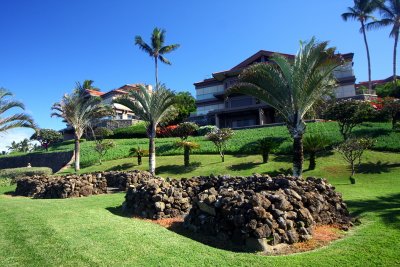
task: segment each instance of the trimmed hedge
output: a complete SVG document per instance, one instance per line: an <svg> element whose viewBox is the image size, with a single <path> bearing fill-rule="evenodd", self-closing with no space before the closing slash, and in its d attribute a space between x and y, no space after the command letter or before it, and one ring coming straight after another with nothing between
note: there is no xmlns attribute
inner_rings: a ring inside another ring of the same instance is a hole
<svg viewBox="0 0 400 267"><path fill-rule="evenodd" d="M37 175L50 175L52 174L52 170L50 168L46 167L24 167L22 168L16 168L4 169L0 170L0 178L4 178L13 179Z"/></svg>
<svg viewBox="0 0 400 267"><path fill-rule="evenodd" d="M114 134L110 137L113 138L118 139L137 138L146 138L147 136L146 128L145 123L141 122L140 122L129 127L119 128L114 130Z"/></svg>

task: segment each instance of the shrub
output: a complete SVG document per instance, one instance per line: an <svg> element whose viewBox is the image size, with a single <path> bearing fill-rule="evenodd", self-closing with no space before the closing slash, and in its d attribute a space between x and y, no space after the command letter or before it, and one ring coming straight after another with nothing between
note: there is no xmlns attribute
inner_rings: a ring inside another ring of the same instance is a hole
<svg viewBox="0 0 400 267"><path fill-rule="evenodd" d="M98 139L104 139L109 137L113 135L114 133L113 131L105 127L98 127L94 130L94 134L97 140Z"/></svg>
<svg viewBox="0 0 400 267"><path fill-rule="evenodd" d="M322 151L331 144L331 142L328 137L322 134L318 133L319 134L313 134L305 135L303 140L304 152L309 155L309 170L314 170L316 166L316 153Z"/></svg>
<svg viewBox="0 0 400 267"><path fill-rule="evenodd" d="M379 84L376 88L376 92L379 97L391 97L400 98L400 80L396 80L396 85L394 88L393 83L394 82L388 82L384 84L380 85Z"/></svg>
<svg viewBox="0 0 400 267"><path fill-rule="evenodd" d="M263 163L267 163L268 162L269 154L278 148L286 139L287 138L279 137L266 137L256 141L255 145L254 150L255 151L261 154L263 159Z"/></svg>
<svg viewBox="0 0 400 267"><path fill-rule="evenodd" d="M28 176L41 175L50 175L52 174L52 170L50 168L46 167L23 167L21 168L14 168L4 169L0 170L0 178L4 178L15 179L24 177Z"/></svg>
<svg viewBox="0 0 400 267"><path fill-rule="evenodd" d="M149 151L142 148L138 146L130 149L129 154L131 156L135 156L137 157L137 161L138 165L142 165L142 158L143 156L147 156L149 153Z"/></svg>
<svg viewBox="0 0 400 267"><path fill-rule="evenodd" d="M184 123L180 123L175 130L174 136L175 135L179 137L183 140L185 140L190 136L194 134L198 129L199 128L197 124L192 122L182 122Z"/></svg>
<svg viewBox="0 0 400 267"><path fill-rule="evenodd" d="M107 153L111 148L115 147L115 143L111 140L105 140L101 138L102 139L96 139L94 148L97 153L98 153L98 160L99 164L102 164L102 160Z"/></svg>
<svg viewBox="0 0 400 267"><path fill-rule="evenodd" d="M147 136L146 124L143 122L139 122L129 127L119 128L114 130L114 135L113 133L112 138L119 139L140 138L146 138Z"/></svg>
<svg viewBox="0 0 400 267"><path fill-rule="evenodd" d="M166 137L176 137L176 132L175 130L177 129L178 125L171 125L167 126L163 126L157 127L156 132L157 137L165 138Z"/></svg>
<svg viewBox="0 0 400 267"><path fill-rule="evenodd" d="M228 140L232 138L234 134L233 130L229 128L225 128L221 129L218 129L207 134L206 137L207 140L213 142L217 149L220 155L222 162L224 162L224 156L226 148L226 144Z"/></svg>
<svg viewBox="0 0 400 267"><path fill-rule="evenodd" d="M0 187L4 187L9 186L11 185L13 180L9 178L1 178L0 176Z"/></svg>
<svg viewBox="0 0 400 267"><path fill-rule="evenodd" d="M198 128L197 133L198 136L204 136L211 132L216 130L218 129L217 126L211 125L205 125L207 126L202 126Z"/></svg>
<svg viewBox="0 0 400 267"><path fill-rule="evenodd" d="M339 129L341 134L345 140L350 136L352 131L354 127L369 119L375 110L372 107L368 102L351 99L345 99L347 100L337 101L328 106L324 114L324 118L337 121L339 125Z"/></svg>

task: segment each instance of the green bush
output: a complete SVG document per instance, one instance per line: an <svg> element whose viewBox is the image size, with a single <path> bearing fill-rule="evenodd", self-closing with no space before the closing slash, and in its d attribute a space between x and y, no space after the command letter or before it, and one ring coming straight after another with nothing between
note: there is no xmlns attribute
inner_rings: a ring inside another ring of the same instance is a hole
<svg viewBox="0 0 400 267"><path fill-rule="evenodd" d="M0 187L6 187L11 185L12 183L12 179L6 178L1 178L0 176Z"/></svg>
<svg viewBox="0 0 400 267"><path fill-rule="evenodd" d="M114 130L114 133L111 138L118 139L138 138L146 138L147 136L146 126L144 122L140 122L129 127L119 128Z"/></svg>
<svg viewBox="0 0 400 267"><path fill-rule="evenodd" d="M205 125L207 126L202 126L198 128L197 133L198 136L204 136L209 133L217 129L217 127L213 125Z"/></svg>
<svg viewBox="0 0 400 267"><path fill-rule="evenodd" d="M52 170L50 168L46 167L24 167L22 168L14 168L4 169L0 170L0 178L6 178L13 179L20 178L28 176L41 175L50 175L52 174Z"/></svg>

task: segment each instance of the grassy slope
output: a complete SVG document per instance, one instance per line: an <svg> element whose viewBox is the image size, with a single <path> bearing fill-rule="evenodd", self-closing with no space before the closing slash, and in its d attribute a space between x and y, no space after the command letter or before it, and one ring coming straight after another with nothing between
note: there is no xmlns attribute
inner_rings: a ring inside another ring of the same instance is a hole
<svg viewBox="0 0 400 267"><path fill-rule="evenodd" d="M282 126L276 127L268 127L235 131L235 135L232 140L228 143L227 150L227 154L254 154L249 144L259 139L268 135L275 136L283 136L289 138L280 146L279 153L288 153L292 146L286 127ZM400 151L400 144L398 141L400 138L400 132L392 132L390 123L368 123L355 128L355 134L360 135L368 134L377 139L374 149L384 151ZM148 139L144 138L137 139L115 139L116 147L110 150L103 160L108 160L124 158L128 157L129 149L138 145L146 149L148 145ZM326 123L309 123L307 133L321 132L329 136L333 142L338 142L342 139L339 133L337 124L333 122ZM157 152L158 155L178 155L183 153L182 151L175 149L173 145L179 138L159 138L156 140ZM94 151L92 142L87 141L82 143L81 148L81 162L83 167L90 166L97 162L97 155ZM212 154L216 153L215 148L211 142L205 140L204 137L194 137L190 139L200 144L200 149L193 152L196 154ZM54 151L68 151L73 150L73 141L68 141L54 147L50 148L50 153Z"/></svg>
<svg viewBox="0 0 400 267"><path fill-rule="evenodd" d="M332 155L319 159L317 170L305 174L328 177L343 195L353 213L361 215L363 224L350 232L347 237L325 248L310 252L287 256L267 257L251 254L226 251L211 247L178 234L146 221L121 217L115 214L115 208L123 202L123 194L96 196L85 198L58 200L38 200L0 195L0 262L5 266L24 266L28 265L45 266L131 265L140 266L185 266L189 265L254 266L268 265L277 266L387 266L400 265L400 261L398 257L400 233L400 155L392 153L368 152L362 170L358 177L356 185L349 185L348 178L349 172L338 155ZM250 174L255 171L262 172L272 170L267 166L253 165L253 161L260 160L252 156L237 158L228 156L224 165L220 164L218 156L193 157L194 161L201 160L203 165L183 176L220 172L235 174ZM163 157L158 160L159 166L165 165L182 164L182 157ZM271 168L291 166L286 162L270 162ZM182 176L169 167L164 167L164 174L175 176ZM228 166L241 164L239 168L233 169ZM13 188L2 188L3 193Z"/></svg>

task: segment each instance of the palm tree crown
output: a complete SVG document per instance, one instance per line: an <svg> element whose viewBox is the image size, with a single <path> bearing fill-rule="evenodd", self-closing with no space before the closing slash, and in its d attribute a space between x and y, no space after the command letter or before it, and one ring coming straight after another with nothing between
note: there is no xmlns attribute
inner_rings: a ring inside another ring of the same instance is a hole
<svg viewBox="0 0 400 267"><path fill-rule="evenodd" d="M10 100L7 98L12 96L12 93L5 89L0 88L0 133L1 133L14 128L24 127L31 128L35 129L35 125L32 118L28 115L23 113L19 113L8 116L5 116L5 113L13 108L19 108L23 110L25 109L23 103L14 100Z"/></svg>
<svg viewBox="0 0 400 267"><path fill-rule="evenodd" d="M375 21L371 22L366 25L367 29L375 29L384 27L391 26L390 37L394 38L393 62L393 77L394 85L397 77L396 72L397 45L399 37L400 25L400 0L374 0L378 7L382 19Z"/></svg>
<svg viewBox="0 0 400 267"><path fill-rule="evenodd" d="M166 30L155 27L152 33L150 45L143 41L142 36L135 36L135 44L142 50L146 52L150 56L154 58L155 63L155 67L156 87L158 87L158 60L166 64L171 65L171 63L168 59L164 57L164 55L173 51L180 47L180 44L164 45Z"/></svg>
<svg viewBox="0 0 400 267"><path fill-rule="evenodd" d="M375 17L372 16L373 12L377 9L378 5L375 0L354 0L354 7L347 7L348 11L341 15L344 21L353 20L358 20L361 24L360 32L364 35L363 36L367 54L368 67L369 89L370 94L372 89L371 74L371 63L368 43L367 40L365 23L370 20L376 21Z"/></svg>
<svg viewBox="0 0 400 267"><path fill-rule="evenodd" d="M313 105L318 100L334 88L336 81L333 76L333 70L342 64L341 58L334 54L335 48L328 48L328 42L316 43L314 37L311 41L305 44L302 42L299 51L292 62L283 56L279 55L275 55L271 59L272 64L260 63L252 65L243 71L239 76L239 83L228 89L227 94L238 93L249 95L257 98L267 103L276 109L285 121L289 131L294 139L294 160L293 172L294 176L301 176L303 156L302 137L305 131L306 126L303 118L306 113Z"/></svg>

